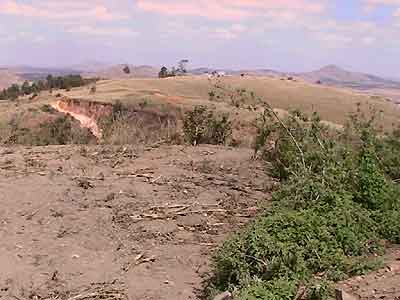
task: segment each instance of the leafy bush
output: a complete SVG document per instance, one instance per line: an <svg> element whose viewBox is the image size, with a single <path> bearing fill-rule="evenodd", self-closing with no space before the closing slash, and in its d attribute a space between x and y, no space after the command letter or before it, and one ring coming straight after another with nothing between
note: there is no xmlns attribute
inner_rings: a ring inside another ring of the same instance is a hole
<svg viewBox="0 0 400 300"><path fill-rule="evenodd" d="M282 181L282 187L273 194L273 204L248 227L225 242L214 256L214 277L210 285L211 290L223 291L228 289L234 291L237 299L243 300L264 299L294 299L300 290L305 289L306 299L328 299L330 291L329 283L366 272L378 266L380 261L370 260L371 256L383 253L384 247L381 241L385 239L400 243L400 189L392 180L391 176L397 176L395 160L391 155L385 157L388 147L400 152L392 136L381 134L374 126L375 115L368 119L359 119L357 115L353 116L343 132L337 132L322 125L317 114L308 117L298 112L293 112L281 120L268 105L257 123L258 133L254 149L268 162L270 172Z"/></svg>
<svg viewBox="0 0 400 300"><path fill-rule="evenodd" d="M389 135L384 136L380 141L380 142L376 144L376 148L377 154L380 159L380 163L381 163L384 170L393 180L400 181L400 130L398 128Z"/></svg>
<svg viewBox="0 0 400 300"><path fill-rule="evenodd" d="M204 106L197 106L191 111L187 112L184 121L183 128L185 140L192 145L205 144L225 144L232 135L232 126L228 116L224 115L220 117L215 116L213 112L208 109Z"/></svg>

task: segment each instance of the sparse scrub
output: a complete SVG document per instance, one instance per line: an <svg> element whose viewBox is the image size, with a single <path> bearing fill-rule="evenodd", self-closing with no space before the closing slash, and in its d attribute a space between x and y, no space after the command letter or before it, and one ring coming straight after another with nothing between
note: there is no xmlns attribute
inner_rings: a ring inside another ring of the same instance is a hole
<svg viewBox="0 0 400 300"><path fill-rule="evenodd" d="M400 216L400 188L392 181L397 178L396 159L386 153L391 149L397 154L399 150L392 135L383 135L375 125L375 113L365 121L357 113L351 116L350 122L344 131L336 132L322 125L317 114L308 117L298 112L292 112L286 119L280 119L268 105L258 123L259 133L256 140L255 151L265 159L272 174L282 181L281 188L273 194L273 204L248 227L225 242L214 256L214 277L209 287L211 292L232 290L237 300L274 299L295 299L302 288L307 299L328 299L331 291L330 287L333 282L364 273L379 266L380 260L370 259L375 255L383 254L384 248L383 240L400 242L400 228L398 220Z"/></svg>
<svg viewBox="0 0 400 300"><path fill-rule="evenodd" d="M255 93L244 88L239 88L233 89L232 87L226 86L220 81L218 79L213 85L212 89L208 93L210 101L226 101L236 108L242 108L253 109L254 106L260 103L261 99L257 98Z"/></svg>
<svg viewBox="0 0 400 300"><path fill-rule="evenodd" d="M206 144L225 145L232 134L232 125L228 115L217 116L205 106L196 106L193 110L186 113L183 124L183 129L186 142L190 143L191 145Z"/></svg>
<svg viewBox="0 0 400 300"><path fill-rule="evenodd" d="M174 143L179 144L181 139L178 129L178 123L177 112L164 113L159 110L148 108L140 104L139 107L127 106L117 101L113 106L113 110L110 116L102 118L99 123L103 134L103 142L109 144L134 144L138 145L159 142Z"/></svg>
<svg viewBox="0 0 400 300"><path fill-rule="evenodd" d="M41 106L40 109L42 112L49 113L56 113L57 111L49 104L45 104Z"/></svg>
<svg viewBox="0 0 400 300"><path fill-rule="evenodd" d="M23 120L28 119L34 120L35 119L24 114L18 116L14 116L7 124L3 124L0 134L0 140L1 144L12 145L20 145L39 146L56 145L79 144L87 144L95 142L94 136L86 129L81 128L78 122L71 117L62 115L53 116L42 121L38 121L35 125L29 127L25 126ZM44 116L36 116L37 120Z"/></svg>

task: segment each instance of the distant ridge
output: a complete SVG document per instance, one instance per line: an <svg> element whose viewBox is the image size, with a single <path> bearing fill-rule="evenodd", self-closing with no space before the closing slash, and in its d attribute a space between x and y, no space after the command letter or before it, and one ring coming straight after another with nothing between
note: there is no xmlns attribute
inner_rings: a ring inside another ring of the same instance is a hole
<svg viewBox="0 0 400 300"><path fill-rule="evenodd" d="M377 76L364 73L348 71L335 65L328 65L316 71L301 73L294 73L292 74L303 79L309 82L319 82L323 84L335 86L340 87L345 87L363 90L373 89L377 88L382 89L400 89L400 82L391 79L387 79Z"/></svg>
<svg viewBox="0 0 400 300"><path fill-rule="evenodd" d="M106 79L112 79L135 78L152 78L157 77L160 69L152 66L144 65L138 66L127 64L119 64L115 65L104 67L106 68L101 68L93 72L84 72L82 75L92 77L98 77ZM130 73L124 73L124 69L128 65Z"/></svg>
<svg viewBox="0 0 400 300"><path fill-rule="evenodd" d="M318 83L331 86L351 88L359 90L382 89L400 89L400 81L398 81L360 72L352 72L335 65L328 65L314 71L298 73L294 72L286 72L288 73L270 69L247 69L241 70L221 69L199 68L190 70L190 73L197 75L206 73L210 73L213 71L222 71L229 75L237 75L242 74L258 76L297 77L311 83Z"/></svg>
<svg viewBox="0 0 400 300"><path fill-rule="evenodd" d="M5 68L0 68L0 90L4 89L15 83L20 83L22 80L19 76Z"/></svg>
<svg viewBox="0 0 400 300"><path fill-rule="evenodd" d="M4 66L0 68L0 88L5 88L15 83L20 83L26 80L30 81L41 80L45 79L49 74L56 76L63 76L73 74L80 74L80 71L70 68L48 68L42 67L20 66Z"/></svg>
<svg viewBox="0 0 400 300"><path fill-rule="evenodd" d="M200 75L213 72L214 71L223 72L229 75L238 75L242 74L255 76L288 77L292 77L301 79L311 83L316 83L330 86L350 88L363 91L374 90L400 90L400 81L385 78L365 73L348 71L336 65L331 64L314 71L297 73L293 72L283 72L267 68L234 70L230 69L202 67L191 69L187 72L192 75ZM0 88L4 88L9 86L14 83L20 83L26 80L32 81L33 80L45 79L48 74L56 76L61 76L69 74L80 74L86 77L99 77L105 79L150 78L157 78L160 67L145 65L119 64L112 64L95 61L88 61L81 64L63 68L42 68L26 66L0 66ZM129 67L129 73L124 72L125 66Z"/></svg>

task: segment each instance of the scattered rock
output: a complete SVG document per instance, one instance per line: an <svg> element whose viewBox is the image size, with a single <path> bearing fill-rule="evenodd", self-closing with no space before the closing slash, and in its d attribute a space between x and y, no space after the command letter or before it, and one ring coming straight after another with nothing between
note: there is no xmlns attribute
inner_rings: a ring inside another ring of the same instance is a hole
<svg viewBox="0 0 400 300"><path fill-rule="evenodd" d="M400 272L400 264L399 262L395 262L387 266L388 270L391 272L396 273Z"/></svg>
<svg viewBox="0 0 400 300"><path fill-rule="evenodd" d="M231 293L227 291L225 292L220 294L213 298L215 299L212 300L228 300L233 299L233 297Z"/></svg>
<svg viewBox="0 0 400 300"><path fill-rule="evenodd" d="M359 298L351 295L346 292L345 291L340 289L337 289L335 290L336 300L359 300Z"/></svg>
<svg viewBox="0 0 400 300"><path fill-rule="evenodd" d="M78 179L77 182L78 186L86 190L90 188L94 188L94 185L92 183L85 179Z"/></svg>

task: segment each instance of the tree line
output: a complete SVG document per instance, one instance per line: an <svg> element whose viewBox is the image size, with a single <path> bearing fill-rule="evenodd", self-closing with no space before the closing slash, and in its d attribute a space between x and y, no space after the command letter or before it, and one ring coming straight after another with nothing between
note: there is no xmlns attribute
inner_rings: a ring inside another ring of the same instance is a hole
<svg viewBox="0 0 400 300"><path fill-rule="evenodd" d="M165 78L179 76L183 76L187 74L187 67L186 67L189 62L189 60L185 59L178 62L178 67L172 67L172 68L170 72L167 67L163 66L160 71L158 75L159 78Z"/></svg>
<svg viewBox="0 0 400 300"><path fill-rule="evenodd" d="M26 81L21 85L17 84L14 84L0 92L0 99L9 100L14 100L21 96L30 95L36 96L39 92L47 90L60 89L68 90L72 88L83 86L98 80L97 78L84 79L81 75L74 75L58 76L48 75L45 80L40 80L32 82Z"/></svg>

